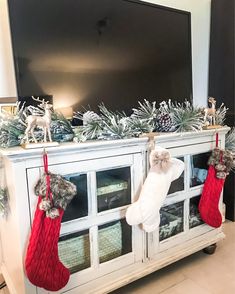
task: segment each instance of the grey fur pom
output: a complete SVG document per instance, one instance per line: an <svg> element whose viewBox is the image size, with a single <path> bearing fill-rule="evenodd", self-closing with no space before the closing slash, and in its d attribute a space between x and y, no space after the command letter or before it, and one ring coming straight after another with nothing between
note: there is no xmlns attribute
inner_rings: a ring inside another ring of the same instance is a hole
<svg viewBox="0 0 235 294"><path fill-rule="evenodd" d="M227 175L227 173L222 171L220 171L216 173L216 177L219 179L225 179Z"/></svg>
<svg viewBox="0 0 235 294"><path fill-rule="evenodd" d="M60 214L58 209L54 207L52 208L47 211L46 212L46 216L52 219L54 219L58 217L59 217Z"/></svg>
<svg viewBox="0 0 235 294"><path fill-rule="evenodd" d="M76 186L72 183L66 180L60 175L49 173L50 177L50 186L52 194L53 200L53 206L57 208L61 208L65 210L67 206L71 201L76 194L77 192ZM35 194L38 196L42 196L40 197L45 198L46 194L46 174L43 174L42 176L37 183L35 187Z"/></svg>
<svg viewBox="0 0 235 294"><path fill-rule="evenodd" d="M39 205L39 209L44 211L48 211L51 207L52 205L50 200L48 199L42 199L42 200Z"/></svg>
<svg viewBox="0 0 235 294"><path fill-rule="evenodd" d="M219 164L215 165L215 169L219 172L220 171L225 171L226 170L226 166L223 164L221 163L217 163Z"/></svg>

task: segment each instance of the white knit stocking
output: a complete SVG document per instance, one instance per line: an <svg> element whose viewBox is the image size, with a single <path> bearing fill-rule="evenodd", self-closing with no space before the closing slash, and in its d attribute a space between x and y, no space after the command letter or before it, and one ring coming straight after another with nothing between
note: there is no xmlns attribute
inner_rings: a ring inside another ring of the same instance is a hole
<svg viewBox="0 0 235 294"><path fill-rule="evenodd" d="M182 161L175 158L171 158L169 151L165 149L160 147L156 147L150 154L150 169L141 191L139 199L135 203L131 204L126 213L126 220L129 225L134 225L143 224L143 229L147 232L151 232L155 230L159 227L160 219L160 215L159 211L167 195L171 182L179 178L182 173L184 169L184 164Z"/></svg>

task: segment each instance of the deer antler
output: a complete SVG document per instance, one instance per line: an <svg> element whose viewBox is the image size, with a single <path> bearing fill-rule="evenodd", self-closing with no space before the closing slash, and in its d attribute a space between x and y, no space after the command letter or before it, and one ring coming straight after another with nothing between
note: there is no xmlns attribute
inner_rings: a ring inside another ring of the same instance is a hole
<svg viewBox="0 0 235 294"><path fill-rule="evenodd" d="M32 99L38 102L41 102L43 105L49 103L49 101L46 101L45 103L45 99L40 100L40 98L39 97L35 98L36 97L32 96Z"/></svg>

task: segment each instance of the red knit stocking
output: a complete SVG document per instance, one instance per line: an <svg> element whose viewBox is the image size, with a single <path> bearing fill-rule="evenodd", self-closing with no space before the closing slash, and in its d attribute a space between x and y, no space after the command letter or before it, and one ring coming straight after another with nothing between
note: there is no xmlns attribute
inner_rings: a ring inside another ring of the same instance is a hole
<svg viewBox="0 0 235 294"><path fill-rule="evenodd" d="M210 165L209 168L208 173L203 189L202 194L199 205L199 210L202 220L209 225L216 228L221 226L222 222L222 217L218 207L219 203L220 196L223 188L225 179L220 179L216 177L216 171L214 166Z"/></svg>
<svg viewBox="0 0 235 294"><path fill-rule="evenodd" d="M67 283L69 279L70 273L68 269L59 261L58 254L58 242L61 224L61 220L64 212L62 209L59 209L59 217L53 219L49 217L46 217L45 211L39 209L39 205L42 199L39 196L37 207L35 212L33 224L29 244L27 250L25 265L26 273L30 281L35 285L43 288L50 291L55 291L59 290L64 287Z"/></svg>

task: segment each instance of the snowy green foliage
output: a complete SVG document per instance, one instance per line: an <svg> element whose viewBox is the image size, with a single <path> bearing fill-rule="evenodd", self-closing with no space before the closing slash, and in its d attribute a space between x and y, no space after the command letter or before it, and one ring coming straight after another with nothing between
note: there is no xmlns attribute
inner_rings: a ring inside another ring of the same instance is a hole
<svg viewBox="0 0 235 294"><path fill-rule="evenodd" d="M228 109L224 104L223 102L217 110L216 109L215 118L215 124L218 125L224 125L227 111Z"/></svg>
<svg viewBox="0 0 235 294"><path fill-rule="evenodd" d="M16 112L17 113L13 114L2 113L0 116L0 147L5 148L17 146L25 142L25 130L27 125L26 121L27 115L44 115L44 111L38 107L30 106L24 108L24 105L20 105L18 102ZM63 115L59 113L53 112L52 114L51 129L52 139L59 142L69 141L73 141L74 133L72 127L70 123ZM42 128L36 128L34 134L38 142L42 142L44 137ZM31 137L29 142L33 142Z"/></svg>
<svg viewBox="0 0 235 294"><path fill-rule="evenodd" d="M0 118L0 147L6 148L15 146L20 145L21 137L22 139L26 126L23 121L24 121L23 114L23 105L21 108L19 102L17 105L16 114L1 113Z"/></svg>
<svg viewBox="0 0 235 294"><path fill-rule="evenodd" d="M89 110L75 113L74 117L83 121L83 125L73 128L68 120L61 114L52 111L51 134L54 141L64 142L73 140L77 142L83 142L87 140L118 139L137 137L141 134L155 131L162 132L177 132L200 131L205 123L203 110L194 106L188 101L181 103L173 102L170 100L161 102L158 109L155 101L151 102L145 99L143 102L138 102L139 106L132 109L133 113L128 117L124 112L113 111L109 110L104 104L99 105L99 113ZM44 111L38 107L31 106L24 108L23 105L18 104L16 113L13 115L8 115L2 114L0 117L0 147L6 148L19 145L25 141L25 137L24 133L27 125L26 121L27 115L43 115ZM216 111L215 123L220 125L224 124L227 108L222 104ZM36 128L34 134L36 138L39 142L43 141L43 129Z"/></svg>
<svg viewBox="0 0 235 294"><path fill-rule="evenodd" d="M201 111L202 110L198 108L193 106L190 102L186 101L183 103L176 103L175 106L171 105L172 124L176 132L198 131L202 130L202 129L204 122L204 117Z"/></svg>
<svg viewBox="0 0 235 294"><path fill-rule="evenodd" d="M83 113L79 112L74 115L83 121L83 126L79 126L75 132L75 141L79 142L87 140L100 139L114 139L136 137L143 133L155 131L167 132L172 131L176 132L199 131L201 130L205 123L203 110L201 108L195 107L188 101L181 103L173 102L170 100L161 102L159 108L156 107L156 102L149 102L146 98L143 102L139 102L139 108L133 108L133 113L128 118L124 112L115 112L108 109L102 104L99 107L100 113L98 114L90 110ZM223 104L217 111L217 122L223 125L227 109Z"/></svg>
<svg viewBox="0 0 235 294"><path fill-rule="evenodd" d="M235 128L232 128L228 134L226 136L225 145L225 149L228 150L234 154L235 154Z"/></svg>
<svg viewBox="0 0 235 294"><path fill-rule="evenodd" d="M0 215L4 216L5 215L7 214L8 210L8 202L7 189L0 188Z"/></svg>

